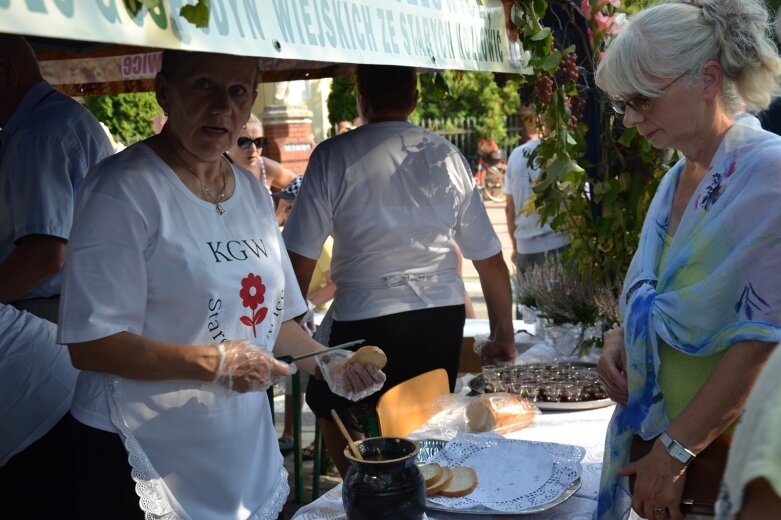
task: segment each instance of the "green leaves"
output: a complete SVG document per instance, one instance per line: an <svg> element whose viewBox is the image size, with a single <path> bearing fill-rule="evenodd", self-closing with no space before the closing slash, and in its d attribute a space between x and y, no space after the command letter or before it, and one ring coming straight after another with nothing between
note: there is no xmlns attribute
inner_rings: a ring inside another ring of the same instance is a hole
<svg viewBox="0 0 781 520"><path fill-rule="evenodd" d="M154 93L133 93L110 96L89 96L84 98L84 105L97 119L107 125L115 139L126 145L132 144L153 134L150 124L151 119L162 110L156 100Z"/></svg>
<svg viewBox="0 0 781 520"><path fill-rule="evenodd" d="M540 178L534 187L534 208L543 221L571 238L569 259L580 274L609 280L622 279L637 245L644 215L669 160L633 128L625 129L616 126L621 121L603 106L596 128L588 128L582 116L588 94L593 98L597 93L589 91L582 81L575 81L576 76L589 76L595 70L598 54L576 57L575 62L569 55L575 48L555 49L552 28L541 26L540 19L548 9L547 0L514 0L510 19L517 27L522 47L531 53L529 64L534 73L523 89L523 99L533 101L531 108L545 128L540 144L533 154L541 166ZM592 50L600 49L604 39L611 35L595 26L598 17L591 16L591 32L581 31L582 19L576 19L576 11L565 5L557 11L557 35L574 28ZM586 135L589 131L598 133L601 148L596 155L598 164L589 164L585 159ZM612 4L603 4L602 16L612 15L615 9ZM628 0L621 5L622 10L632 10L639 0ZM563 0L549 0L561 7Z"/></svg>
<svg viewBox="0 0 781 520"><path fill-rule="evenodd" d="M210 0L200 0L194 5L186 5L181 8L179 14L184 18L199 28L203 28L208 27L210 14Z"/></svg>
<svg viewBox="0 0 781 520"><path fill-rule="evenodd" d="M534 34L530 39L533 41L539 41L544 39L551 35L551 29L547 27L544 27L539 31Z"/></svg>
<svg viewBox="0 0 781 520"><path fill-rule="evenodd" d="M136 16L140 10L144 7L151 9L157 6L162 3L162 0L123 0L126 8L133 16Z"/></svg>
<svg viewBox="0 0 781 520"><path fill-rule="evenodd" d="M203 28L208 27L210 15L210 6L211 0L198 0L195 5L186 5L181 8L179 14L185 19L199 28ZM144 6L149 10L163 7L163 0L123 0L126 8L135 18Z"/></svg>
<svg viewBox="0 0 781 520"><path fill-rule="evenodd" d="M435 99L444 99L450 92L450 88L448 83L442 71L438 71L433 74L432 83L432 88L431 93Z"/></svg>

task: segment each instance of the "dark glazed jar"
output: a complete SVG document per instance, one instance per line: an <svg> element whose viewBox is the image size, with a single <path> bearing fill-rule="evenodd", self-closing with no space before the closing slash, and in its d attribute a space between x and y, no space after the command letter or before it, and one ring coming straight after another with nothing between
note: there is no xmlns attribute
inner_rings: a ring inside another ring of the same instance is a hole
<svg viewBox="0 0 781 520"><path fill-rule="evenodd" d="M346 515L349 520L378 520L382 519L405 520L419 520L423 518L426 503L425 482L415 461L419 448L415 443L407 439L394 437L374 437L355 443L364 460L355 459L348 446L344 453L351 463L343 482L342 499Z"/></svg>

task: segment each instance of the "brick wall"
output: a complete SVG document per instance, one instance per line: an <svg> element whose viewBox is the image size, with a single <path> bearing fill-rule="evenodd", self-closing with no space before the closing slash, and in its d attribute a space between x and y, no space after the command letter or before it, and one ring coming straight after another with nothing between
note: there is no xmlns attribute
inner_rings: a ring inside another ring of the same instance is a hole
<svg viewBox="0 0 781 520"><path fill-rule="evenodd" d="M271 106L264 109L263 118L264 133L268 140L264 155L279 162L285 167L297 174L303 174L315 143L312 132L312 113L303 107Z"/></svg>

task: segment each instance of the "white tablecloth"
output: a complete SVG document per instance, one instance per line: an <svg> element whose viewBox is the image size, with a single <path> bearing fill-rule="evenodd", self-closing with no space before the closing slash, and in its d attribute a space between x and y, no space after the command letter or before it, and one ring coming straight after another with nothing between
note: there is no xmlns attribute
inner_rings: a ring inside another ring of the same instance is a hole
<svg viewBox="0 0 781 520"><path fill-rule="evenodd" d="M577 445L585 448L586 454L582 463L581 488L567 501L547 511L530 515L472 515L427 511L427 518L435 520L499 520L516 518L526 520L590 520L594 519L597 503L597 496L606 429L614 408L614 406L591 410L570 412L546 412L539 415L531 426L507 436L509 438ZM293 518L300 520L341 520L345 519L341 501L341 485L334 488L315 501L299 510Z"/></svg>

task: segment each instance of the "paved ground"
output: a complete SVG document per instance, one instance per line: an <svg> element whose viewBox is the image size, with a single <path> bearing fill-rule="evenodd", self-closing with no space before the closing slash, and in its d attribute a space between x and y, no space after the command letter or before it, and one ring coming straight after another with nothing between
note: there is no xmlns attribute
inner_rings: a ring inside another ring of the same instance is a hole
<svg viewBox="0 0 781 520"><path fill-rule="evenodd" d="M490 219L496 232L500 239L504 258L512 275L512 267L511 258L512 247L507 230L506 219L504 212L504 203L498 203L489 201L485 203ZM473 304L475 308L476 317L480 319L487 319L487 314L485 304L477 273L471 261L465 261L463 265L463 275L466 287L472 299Z"/></svg>
<svg viewBox="0 0 781 520"><path fill-rule="evenodd" d="M502 243L503 253L508 266L512 270L510 260L511 246L507 230L503 203L486 202L486 207L492 223ZM487 319L487 314L478 276L471 262L465 260L463 268L463 274L467 290L472 298L477 318ZM315 419L308 407L305 405L302 414L302 429L303 445L307 446L313 440ZM293 488L293 456L288 456L285 460L285 465L290 475L291 496L284 510L284 520L289 519L302 505L294 501ZM275 403L275 417L278 434L282 431L284 403L283 390L279 387L276 392ZM320 482L320 492L323 493L337 485L341 482L337 472L333 471L321 477ZM312 467L312 461L304 461L304 495L307 502L311 499Z"/></svg>

